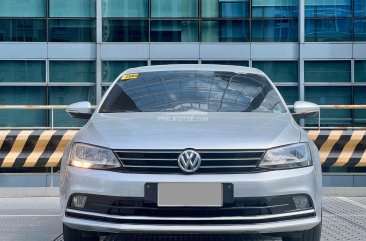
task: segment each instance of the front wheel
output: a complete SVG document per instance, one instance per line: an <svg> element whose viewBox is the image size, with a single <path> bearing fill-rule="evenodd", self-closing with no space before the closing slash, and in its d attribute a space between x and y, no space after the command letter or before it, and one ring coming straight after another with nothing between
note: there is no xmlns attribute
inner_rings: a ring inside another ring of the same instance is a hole
<svg viewBox="0 0 366 241"><path fill-rule="evenodd" d="M320 241L321 239L321 235L322 223L319 224L310 230L306 230L301 232L292 233L287 236L282 237L282 240L285 241Z"/></svg>
<svg viewBox="0 0 366 241"><path fill-rule="evenodd" d="M84 231L79 230L70 228L65 225L63 225L63 231L64 241L100 241L98 233L94 232Z"/></svg>

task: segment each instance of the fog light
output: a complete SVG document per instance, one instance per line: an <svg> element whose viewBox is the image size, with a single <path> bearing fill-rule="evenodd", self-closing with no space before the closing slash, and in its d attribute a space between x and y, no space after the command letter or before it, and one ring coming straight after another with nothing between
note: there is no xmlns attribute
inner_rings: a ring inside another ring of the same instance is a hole
<svg viewBox="0 0 366 241"><path fill-rule="evenodd" d="M310 204L308 198L305 196L294 196L293 198L294 204L295 202L296 209L305 209L310 207Z"/></svg>
<svg viewBox="0 0 366 241"><path fill-rule="evenodd" d="M80 208L84 208L87 198L86 196L78 195L77 195L73 197L71 204L72 207Z"/></svg>

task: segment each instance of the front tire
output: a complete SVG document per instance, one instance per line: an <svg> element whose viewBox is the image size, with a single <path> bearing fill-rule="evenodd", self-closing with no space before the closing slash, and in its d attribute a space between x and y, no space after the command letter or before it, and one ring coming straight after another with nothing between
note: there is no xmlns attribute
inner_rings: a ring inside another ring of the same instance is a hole
<svg viewBox="0 0 366 241"><path fill-rule="evenodd" d="M320 241L321 239L321 235L322 223L321 223L309 230L307 230L300 232L293 233L288 236L286 236L282 237L282 240L285 241Z"/></svg>
<svg viewBox="0 0 366 241"><path fill-rule="evenodd" d="M64 241L99 241L100 239L98 233L94 232L83 231L75 229L70 228L65 225L63 225L63 231Z"/></svg>

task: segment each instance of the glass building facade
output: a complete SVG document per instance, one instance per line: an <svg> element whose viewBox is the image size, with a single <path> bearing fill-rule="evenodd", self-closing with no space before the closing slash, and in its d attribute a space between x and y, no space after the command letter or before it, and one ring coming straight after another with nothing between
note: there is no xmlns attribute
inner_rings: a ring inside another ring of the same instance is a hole
<svg viewBox="0 0 366 241"><path fill-rule="evenodd" d="M94 104L98 102L112 81L125 69L147 65L174 64L228 64L255 67L264 71L275 83L289 105L298 100L308 100L320 104L366 104L366 0L360 0L26 0L0 0L0 105L9 104L66 105L77 101L88 100ZM29 127L50 125L50 115L49 111L0 110L0 126L18 126ZM366 110L323 110L322 115L322 126L366 126ZM62 111L55 111L55 126L80 126L85 122L71 119ZM307 120L306 125L316 125L317 119ZM18 118L23 114L27 118Z"/></svg>

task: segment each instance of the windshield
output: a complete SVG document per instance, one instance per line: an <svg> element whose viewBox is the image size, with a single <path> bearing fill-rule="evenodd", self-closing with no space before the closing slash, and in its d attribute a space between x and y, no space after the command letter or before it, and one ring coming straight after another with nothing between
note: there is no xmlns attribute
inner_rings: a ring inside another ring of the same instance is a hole
<svg viewBox="0 0 366 241"><path fill-rule="evenodd" d="M213 71L159 71L155 72L148 72L128 74L123 75L117 83L112 87L99 112L103 113L128 112L178 112L196 110L194 111L215 112L268 112L283 113L287 111L277 93L272 87L265 76L249 73L240 73Z"/></svg>

